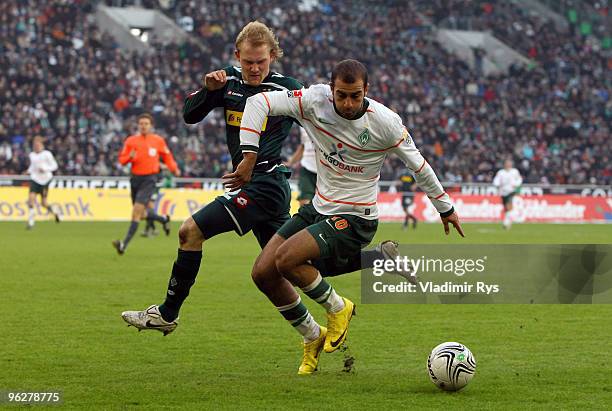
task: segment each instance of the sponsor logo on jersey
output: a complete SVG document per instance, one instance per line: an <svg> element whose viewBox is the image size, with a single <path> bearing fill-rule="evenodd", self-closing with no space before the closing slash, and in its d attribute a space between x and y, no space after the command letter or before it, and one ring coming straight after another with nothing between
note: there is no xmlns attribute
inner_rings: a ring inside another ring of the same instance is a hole
<svg viewBox="0 0 612 411"><path fill-rule="evenodd" d="M295 98L302 97L302 91L300 90L288 90L287 93L288 97L291 98Z"/></svg>
<svg viewBox="0 0 612 411"><path fill-rule="evenodd" d="M347 150L342 148L344 144L340 143L337 143L337 145L333 143L330 145L331 149L329 155L331 156L335 156L337 155L341 161L345 161L341 154L343 154L347 152Z"/></svg>
<svg viewBox="0 0 612 411"><path fill-rule="evenodd" d="M230 110L226 110L225 117L226 115L226 121L227 125L238 127L240 127L243 114L243 112L236 111ZM268 119L267 116L265 120L262 127L262 131L266 130L267 121Z"/></svg>
<svg viewBox="0 0 612 411"><path fill-rule="evenodd" d="M321 152L325 160L330 164L342 170L352 173L364 174L364 166L355 166L344 163L344 159L341 155L347 152L347 150L342 148L343 146L341 142L337 144L332 144L330 154L320 149Z"/></svg>
<svg viewBox="0 0 612 411"><path fill-rule="evenodd" d="M358 140L359 142L362 147L366 146L370 139L369 129L368 131L367 127L360 135L359 133Z"/></svg>
<svg viewBox="0 0 612 411"><path fill-rule="evenodd" d="M236 92L232 90L229 90L227 93L228 95L240 97L244 97L244 95L240 93Z"/></svg>

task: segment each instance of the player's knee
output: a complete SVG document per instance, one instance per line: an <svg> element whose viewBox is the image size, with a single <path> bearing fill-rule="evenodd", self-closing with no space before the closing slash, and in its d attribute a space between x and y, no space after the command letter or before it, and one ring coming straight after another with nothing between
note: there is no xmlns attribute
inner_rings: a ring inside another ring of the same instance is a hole
<svg viewBox="0 0 612 411"><path fill-rule="evenodd" d="M192 247L200 246L204 242L204 238L199 228L195 222L192 218L189 218L183 222L178 232L179 242L180 247L183 248L187 246Z"/></svg>
<svg viewBox="0 0 612 411"><path fill-rule="evenodd" d="M266 271L261 263L257 262L253 267L251 274L252 279L259 289L264 289L267 283L268 277Z"/></svg>
<svg viewBox="0 0 612 411"><path fill-rule="evenodd" d="M285 274L290 272L295 266L292 258L288 248L281 245L276 251L275 256L275 264L278 272Z"/></svg>
<svg viewBox="0 0 612 411"><path fill-rule="evenodd" d="M273 289L278 280L279 276L277 271L273 260L268 260L272 264L266 264L261 258L256 261L253 267L251 274L251 278L258 288L265 293L269 290Z"/></svg>

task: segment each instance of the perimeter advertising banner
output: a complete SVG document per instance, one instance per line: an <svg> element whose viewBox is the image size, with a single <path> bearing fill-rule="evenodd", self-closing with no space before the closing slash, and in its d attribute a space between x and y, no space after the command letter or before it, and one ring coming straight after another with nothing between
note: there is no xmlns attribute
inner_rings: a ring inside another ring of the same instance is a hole
<svg viewBox="0 0 612 411"><path fill-rule="evenodd" d="M48 199L51 204L57 207L65 221L128 221L131 213L131 202L129 189L64 189L56 188L50 189ZM173 221L180 221L185 219L219 195L224 193L220 190L174 189L161 189L155 205L159 214L170 214ZM1 187L0 192L0 220L26 221L28 210L26 201L28 194L28 189L24 187ZM37 219L43 220L49 217L47 211L38 205L36 211Z"/></svg>
<svg viewBox="0 0 612 411"><path fill-rule="evenodd" d="M514 217L516 222L537 222L544 223L548 222L565 223L612 222L612 197L585 197L574 195L549 195L534 196L516 196L513 201L514 209ZM474 195L452 193L451 196L461 220L465 222L500 222L503 217L503 206L499 196ZM380 193L378 198L380 218L385 221L403 221L404 215L400 194ZM439 215L427 197L422 193L416 193L410 210L421 221L435 222L439 221Z"/></svg>
<svg viewBox="0 0 612 411"><path fill-rule="evenodd" d="M517 222L564 222L571 223L594 222L612 222L612 197L584 197L572 195L515 196L514 204ZM131 206L129 189L59 188L52 188L49 193L49 202L58 207L65 221L126 221L130 218ZM181 221L218 196L223 194L223 190L175 188L161 190L155 206L159 214L170 214L174 221ZM471 195L454 193L452 196L461 219L466 222L497 222L501 220L503 209L499 196ZM25 187L0 187L0 221L26 221L28 208L26 201L29 190ZM403 221L401 194L381 193L379 197L379 213L382 221ZM411 210L422 221L435 222L439 221L439 215L425 196L421 193L416 193ZM37 206L36 211L38 219L47 219L47 211ZM292 212L297 212L298 205L294 198L292 205Z"/></svg>

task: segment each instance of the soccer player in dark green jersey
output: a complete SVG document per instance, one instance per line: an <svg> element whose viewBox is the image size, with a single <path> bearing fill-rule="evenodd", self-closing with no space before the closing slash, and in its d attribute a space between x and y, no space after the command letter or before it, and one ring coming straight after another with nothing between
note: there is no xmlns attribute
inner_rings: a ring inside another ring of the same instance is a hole
<svg viewBox="0 0 612 411"><path fill-rule="evenodd" d="M282 143L289 133L294 120L284 116L269 117L261 133L267 143L254 170L252 184L240 190L225 193L184 221L179 230L179 246L178 255L172 269L165 302L159 306L154 305L143 311L127 311L122 314L124 320L140 329L157 329L167 334L176 328L179 310L196 278L202 258L202 247L204 242L218 234L234 230L241 236L252 230L262 248L290 216L290 187L287 179L290 172L282 163L280 154ZM202 88L190 94L184 102L183 116L186 123L193 124L200 122L215 108L223 108L226 125L227 144L235 168L242 159L239 136L241 118L247 98L263 91L300 89L303 85L296 80L270 70L272 62L281 57L283 53L273 32L265 25L259 22L251 22L244 27L237 37L235 55L241 66L231 66L204 75Z"/></svg>

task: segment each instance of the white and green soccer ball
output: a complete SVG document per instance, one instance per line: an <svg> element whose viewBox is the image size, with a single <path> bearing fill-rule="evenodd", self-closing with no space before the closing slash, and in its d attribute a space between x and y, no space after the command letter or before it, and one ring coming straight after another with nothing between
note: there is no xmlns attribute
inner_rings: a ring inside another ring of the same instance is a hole
<svg viewBox="0 0 612 411"><path fill-rule="evenodd" d="M473 377L476 369L476 361L470 350L462 344L455 342L445 342L435 347L432 351L428 358L427 365L429 375L432 382L441 389L447 391L457 391L466 386Z"/></svg>

